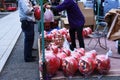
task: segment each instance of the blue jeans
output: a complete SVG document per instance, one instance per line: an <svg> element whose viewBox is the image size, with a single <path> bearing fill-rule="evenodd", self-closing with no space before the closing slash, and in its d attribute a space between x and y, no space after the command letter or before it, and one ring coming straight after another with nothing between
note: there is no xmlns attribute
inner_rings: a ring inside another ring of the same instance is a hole
<svg viewBox="0 0 120 80"><path fill-rule="evenodd" d="M32 49L34 41L34 22L25 20L20 21L22 22L22 23L21 27L23 32L24 32L25 39L24 40L24 59L27 60L32 59Z"/></svg>

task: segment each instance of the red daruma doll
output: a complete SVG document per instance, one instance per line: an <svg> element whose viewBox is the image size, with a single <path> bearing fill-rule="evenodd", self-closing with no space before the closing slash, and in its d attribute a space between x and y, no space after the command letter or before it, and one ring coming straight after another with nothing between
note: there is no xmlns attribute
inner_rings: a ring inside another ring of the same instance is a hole
<svg viewBox="0 0 120 80"><path fill-rule="evenodd" d="M77 70L78 68L78 63L76 59L74 57L70 56L71 57L67 57L62 60L62 68L65 75L66 76L73 76Z"/></svg>
<svg viewBox="0 0 120 80"><path fill-rule="evenodd" d="M101 74L107 74L109 71L111 66L110 65L110 60L108 56L104 55L97 55L96 58L95 62L96 60L96 67L97 71Z"/></svg>
<svg viewBox="0 0 120 80"><path fill-rule="evenodd" d="M60 61L54 54L50 53L46 53L45 55L46 63L47 74L50 76L54 76L58 70L60 66ZM44 71L42 70L42 66L38 67L40 68L40 71ZM42 65L42 62L39 63Z"/></svg>
<svg viewBox="0 0 120 80"><path fill-rule="evenodd" d="M86 57L88 56L85 56L81 57L81 58L78 65L80 66L78 68L81 73L82 74L86 77L91 74L94 70L95 66L95 64L92 58Z"/></svg>
<svg viewBox="0 0 120 80"><path fill-rule="evenodd" d="M39 7L35 7L34 10L34 15L36 20L40 20L41 16L41 12Z"/></svg>

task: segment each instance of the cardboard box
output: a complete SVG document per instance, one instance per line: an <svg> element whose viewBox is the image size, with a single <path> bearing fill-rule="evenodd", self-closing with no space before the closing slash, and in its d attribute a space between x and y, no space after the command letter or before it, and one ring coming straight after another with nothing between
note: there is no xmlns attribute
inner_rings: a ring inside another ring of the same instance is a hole
<svg viewBox="0 0 120 80"><path fill-rule="evenodd" d="M78 5L80 9L84 9L84 3L80 1L78 1Z"/></svg>
<svg viewBox="0 0 120 80"><path fill-rule="evenodd" d="M115 41L116 40L120 40L120 26L119 28L120 24L120 10L116 9L112 9L105 15L105 19L107 19L108 23L109 30L107 35L107 39Z"/></svg>
<svg viewBox="0 0 120 80"><path fill-rule="evenodd" d="M65 27L65 28L69 29L69 23L67 18L61 18L61 27Z"/></svg>
<svg viewBox="0 0 120 80"><path fill-rule="evenodd" d="M95 23L95 19L94 12L92 8L85 8L81 10L85 18L85 26L93 25L94 27Z"/></svg>
<svg viewBox="0 0 120 80"><path fill-rule="evenodd" d="M86 26L92 27L93 31L96 24L96 22L93 8L85 7L84 8L84 3L79 1L78 4L79 7L83 14L85 18L85 26Z"/></svg>
<svg viewBox="0 0 120 80"><path fill-rule="evenodd" d="M116 16L115 16L113 21L110 27L109 31L107 35L107 39L112 40L119 40L120 38L120 26L119 28L120 24L120 14L116 13Z"/></svg>
<svg viewBox="0 0 120 80"><path fill-rule="evenodd" d="M117 12L117 10L119 11L119 9L113 9L112 8L109 12L109 13L114 14L118 13Z"/></svg>

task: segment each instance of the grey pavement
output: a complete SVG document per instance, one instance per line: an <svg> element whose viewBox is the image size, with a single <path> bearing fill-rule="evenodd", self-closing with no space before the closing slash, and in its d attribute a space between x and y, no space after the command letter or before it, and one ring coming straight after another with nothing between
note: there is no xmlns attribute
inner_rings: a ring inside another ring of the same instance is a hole
<svg viewBox="0 0 120 80"><path fill-rule="evenodd" d="M12 13L0 19L0 72L4 66L4 65L6 62L15 44L21 32L20 24L18 14L19 13L16 12Z"/></svg>
<svg viewBox="0 0 120 80"><path fill-rule="evenodd" d="M30 62L28 63L24 62L23 46L24 44L23 45L24 40L24 36L22 32L21 31L21 24L19 20L18 12L16 11L17 12L13 12L8 15L4 17L0 18L0 80L39 80L39 69L38 60L35 62ZM38 28L36 24L35 29L35 36L36 34L35 38L34 47L37 48L37 44L38 32L37 28ZM33 51L33 55L37 56L37 60L38 58L38 51Z"/></svg>

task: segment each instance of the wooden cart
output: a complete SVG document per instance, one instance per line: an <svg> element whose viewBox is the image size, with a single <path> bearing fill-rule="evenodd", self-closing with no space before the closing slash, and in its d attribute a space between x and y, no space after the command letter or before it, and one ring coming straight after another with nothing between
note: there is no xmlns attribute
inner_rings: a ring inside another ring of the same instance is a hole
<svg viewBox="0 0 120 80"><path fill-rule="evenodd" d="M120 59L120 55L116 54L117 55L114 55L110 58L111 62L111 68L108 74L106 75L101 75L95 73L94 75L94 73L87 77L86 79L89 80L94 80L92 79L96 80L99 80L100 78L104 78L104 76L106 77L113 76L120 76L120 70L119 66L120 68L119 59ZM86 78L83 76L78 72L72 77L68 77L64 76L63 72L60 70L59 70L54 77L51 78L51 80L82 80L80 79L84 80ZM38 43L39 55L39 61L41 61L41 57L42 53L41 55L40 43L40 39L38 39ZM39 69L40 80L44 80L42 76L42 73ZM99 53L101 54L106 51L102 49L100 47L98 51L102 51ZM110 46L114 44L114 42L108 41L108 44L112 44ZM116 52L115 47L116 46L111 46L114 47L114 52L113 50L114 54ZM114 58L117 56L119 58ZM87 39L84 40L87 41Z"/></svg>

